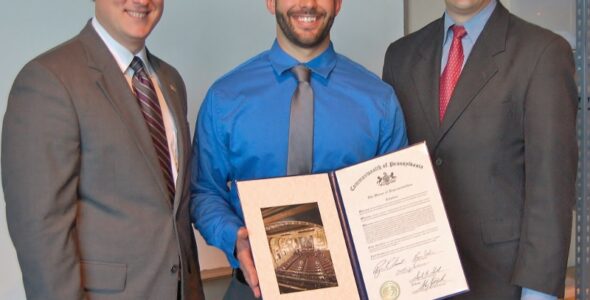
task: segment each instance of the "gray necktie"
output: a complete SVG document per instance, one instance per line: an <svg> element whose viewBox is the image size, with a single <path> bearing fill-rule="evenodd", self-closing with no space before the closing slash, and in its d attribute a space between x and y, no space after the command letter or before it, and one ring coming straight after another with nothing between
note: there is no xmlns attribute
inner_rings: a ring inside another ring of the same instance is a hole
<svg viewBox="0 0 590 300"><path fill-rule="evenodd" d="M303 65L297 65L291 69L298 81L298 85L292 97L291 104L288 152L287 175L293 175L310 174L312 170L314 113L313 92L309 82L310 78L310 70Z"/></svg>

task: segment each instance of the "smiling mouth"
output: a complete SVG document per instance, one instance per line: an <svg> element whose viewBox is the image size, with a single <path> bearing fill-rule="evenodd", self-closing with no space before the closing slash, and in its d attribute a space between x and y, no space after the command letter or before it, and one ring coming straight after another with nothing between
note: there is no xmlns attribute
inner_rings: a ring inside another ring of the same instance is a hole
<svg viewBox="0 0 590 300"><path fill-rule="evenodd" d="M141 19L145 18L148 14L148 12L142 12L132 11L126 10L127 14L134 18Z"/></svg>
<svg viewBox="0 0 590 300"><path fill-rule="evenodd" d="M306 23L311 23L315 22L318 18L318 17L314 15L315 16L305 15L301 15L303 16L298 16L294 18L299 22Z"/></svg>
<svg viewBox="0 0 590 300"><path fill-rule="evenodd" d="M326 16L326 12L320 11L316 8L301 8L299 9L292 9L287 12L287 16L298 23L303 24L311 25L322 20Z"/></svg>

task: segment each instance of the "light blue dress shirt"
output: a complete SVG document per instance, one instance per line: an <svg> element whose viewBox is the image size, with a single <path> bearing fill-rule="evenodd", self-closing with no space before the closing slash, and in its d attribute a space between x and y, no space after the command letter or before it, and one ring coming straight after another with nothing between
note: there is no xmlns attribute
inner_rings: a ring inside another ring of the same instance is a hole
<svg viewBox="0 0 590 300"><path fill-rule="evenodd" d="M493 12L497 4L497 0L492 0L489 4L476 15L463 24L466 30L467 34L462 40L464 59L463 66L464 66L479 36L483 30L486 24ZM444 20L444 26L443 49L441 61L441 75L448 60L448 54L452 43L453 33L450 27L456 23L445 11ZM557 299L556 297L523 287L522 291L521 300L552 300Z"/></svg>
<svg viewBox="0 0 590 300"><path fill-rule="evenodd" d="M236 192L234 181L282 176L286 176L290 104L297 81L289 69L300 63L282 50L276 41L270 49L249 60L215 82L208 92L200 110L196 126L193 150L191 193L191 214L194 224L208 243L223 250L233 268L240 266L233 253L239 227L244 226L242 210ZM364 161L408 145L403 115L393 89L363 67L336 53L331 45L322 54L305 64L311 71L311 84L314 94L314 144L312 173L327 172Z"/></svg>
<svg viewBox="0 0 590 300"><path fill-rule="evenodd" d="M464 57L463 66L464 66L478 38L494 10L496 6L496 0L492 0L489 4L476 15L463 24L458 25L463 25L467 33L465 37L463 37L462 42ZM453 31L449 28L454 25L455 21L445 11L444 18L443 50L441 60L441 75L448 60L448 56L453 38Z"/></svg>

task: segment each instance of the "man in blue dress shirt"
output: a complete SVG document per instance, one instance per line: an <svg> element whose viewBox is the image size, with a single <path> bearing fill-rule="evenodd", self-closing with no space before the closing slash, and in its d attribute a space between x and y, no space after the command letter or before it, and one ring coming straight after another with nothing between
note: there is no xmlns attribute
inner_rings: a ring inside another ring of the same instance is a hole
<svg viewBox="0 0 590 300"><path fill-rule="evenodd" d="M287 164L291 99L298 83L291 70L295 66L303 64L312 71L310 83L314 96L312 173L325 172L351 165L398 149L407 145L403 116L393 89L363 67L335 52L330 40L330 28L341 7L341 0L266 0L267 8L277 18L277 38L271 48L247 61L215 82L208 92L199 112L194 140L191 214L196 226L208 243L224 251L232 267L237 269L225 299L247 299L261 296L257 277L252 258L240 203L237 197L234 181L287 175Z"/></svg>

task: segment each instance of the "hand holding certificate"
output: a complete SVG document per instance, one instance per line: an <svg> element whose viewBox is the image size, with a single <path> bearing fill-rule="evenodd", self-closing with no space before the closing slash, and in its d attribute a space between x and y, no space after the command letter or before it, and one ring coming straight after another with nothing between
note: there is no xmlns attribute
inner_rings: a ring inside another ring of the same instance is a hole
<svg viewBox="0 0 590 300"><path fill-rule="evenodd" d="M330 173L237 182L238 188L263 297L267 299L321 299L332 297L343 299L435 299L466 291L467 286L426 147L423 143Z"/></svg>

